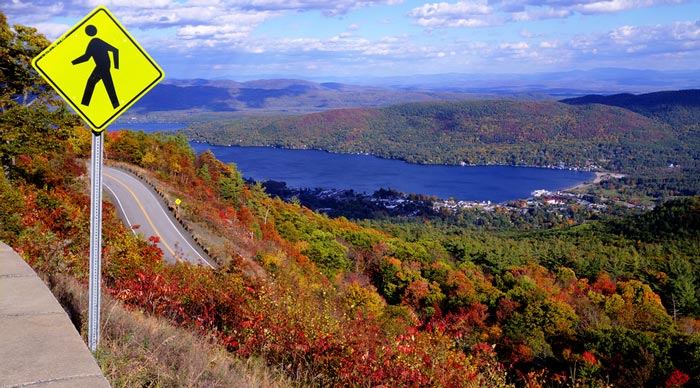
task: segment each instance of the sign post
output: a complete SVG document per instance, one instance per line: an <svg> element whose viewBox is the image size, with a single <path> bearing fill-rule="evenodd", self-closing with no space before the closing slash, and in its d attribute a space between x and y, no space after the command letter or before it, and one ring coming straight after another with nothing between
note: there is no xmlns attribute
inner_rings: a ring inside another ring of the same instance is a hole
<svg viewBox="0 0 700 388"><path fill-rule="evenodd" d="M91 166L91 215L90 238L89 325L88 340L91 351L95 352L99 343L101 290L102 216L102 169L104 130L112 122L163 79L165 74L156 63L105 7L98 7L32 60L32 66L85 121L93 130Z"/></svg>
<svg viewBox="0 0 700 388"><path fill-rule="evenodd" d="M91 173L91 184L90 245L89 285L88 338L88 344L91 351L95 352L99 343L100 329L101 283L101 251L102 243L101 238L102 234L101 230L102 222L102 174L103 138L102 133L94 133L92 140Z"/></svg>

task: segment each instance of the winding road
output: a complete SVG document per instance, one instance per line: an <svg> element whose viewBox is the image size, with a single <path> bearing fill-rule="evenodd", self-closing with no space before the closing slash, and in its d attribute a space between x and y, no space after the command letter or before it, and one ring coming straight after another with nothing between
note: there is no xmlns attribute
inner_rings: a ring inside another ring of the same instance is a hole
<svg viewBox="0 0 700 388"><path fill-rule="evenodd" d="M134 233L147 239L153 236L158 237L158 246L162 249L164 259L168 262L186 261L198 265L213 267L207 260L206 256L188 234L173 218L166 208L164 203L155 192L146 184L135 176L122 170L103 165L103 188L109 195L125 223L132 229Z"/></svg>

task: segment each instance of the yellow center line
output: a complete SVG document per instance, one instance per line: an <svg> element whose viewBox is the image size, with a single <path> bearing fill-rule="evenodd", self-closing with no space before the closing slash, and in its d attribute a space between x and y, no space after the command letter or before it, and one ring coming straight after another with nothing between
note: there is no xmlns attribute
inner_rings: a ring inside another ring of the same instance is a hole
<svg viewBox="0 0 700 388"><path fill-rule="evenodd" d="M162 243L173 256L175 256L174 250L169 246L156 227L147 213L144 207L136 195L125 183L113 176L105 172L104 175L115 181L122 186L131 194L141 210L145 216L149 224L153 230L159 238Z"/></svg>

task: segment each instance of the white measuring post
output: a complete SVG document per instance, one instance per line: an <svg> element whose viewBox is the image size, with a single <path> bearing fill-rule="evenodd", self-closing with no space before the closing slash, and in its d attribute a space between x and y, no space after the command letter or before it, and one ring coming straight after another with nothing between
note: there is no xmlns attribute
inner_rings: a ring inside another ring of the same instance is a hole
<svg viewBox="0 0 700 388"><path fill-rule="evenodd" d="M98 347L100 332L101 280L102 219L102 180L103 146L103 132L93 132L92 141L91 172L91 205L89 275L89 290L88 343L90 350L94 353Z"/></svg>

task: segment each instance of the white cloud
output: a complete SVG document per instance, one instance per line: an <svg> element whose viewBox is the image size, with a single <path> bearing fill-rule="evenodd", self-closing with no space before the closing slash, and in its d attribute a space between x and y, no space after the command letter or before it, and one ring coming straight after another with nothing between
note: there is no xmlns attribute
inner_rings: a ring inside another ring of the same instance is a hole
<svg viewBox="0 0 700 388"><path fill-rule="evenodd" d="M515 43L501 43L499 46L500 49L516 50L520 50L529 49L530 45L526 42L517 42Z"/></svg>
<svg viewBox="0 0 700 388"><path fill-rule="evenodd" d="M619 46L628 46L633 44L640 39L640 33L644 30L636 26L623 26L613 30L609 32L608 36L611 42L612 42Z"/></svg>
<svg viewBox="0 0 700 388"><path fill-rule="evenodd" d="M569 9L563 8L559 9L551 7L542 7L544 8L530 9L518 12L511 13L511 20L516 22L521 21L527 21L547 19L558 18L565 18L569 17L574 13Z"/></svg>
<svg viewBox="0 0 700 388"><path fill-rule="evenodd" d="M678 4L683 3L687 0L606 0L598 1L595 0L591 1L580 1L572 4L571 8L576 11L585 14L612 13L634 9L652 7L652 6L670 4Z"/></svg>
<svg viewBox="0 0 700 388"><path fill-rule="evenodd" d="M56 39L68 31L72 26L67 24L59 23L39 23L34 26L38 31L44 35L50 40L54 40Z"/></svg>
<svg viewBox="0 0 700 388"><path fill-rule="evenodd" d="M638 67L642 64L650 68L658 67L665 68L697 68L700 55L700 26L693 22L676 22L668 24L629 26L622 26L604 33L594 33L579 37L558 48L562 52L567 52L576 63L586 62L600 64L605 63L620 67Z"/></svg>
<svg viewBox="0 0 700 388"><path fill-rule="evenodd" d="M486 0L473 0L471 1L460 1L456 3L448 3L444 2L425 4L410 11L406 16L416 19L416 24L425 27L476 27L492 25L496 22L489 17L494 11Z"/></svg>
<svg viewBox="0 0 700 388"><path fill-rule="evenodd" d="M428 28L469 27L478 27L499 25L505 21L514 22L522 22L539 20L568 18L578 14L586 15L612 13L660 5L685 3L689 0L495 0L491 1L483 0L465 0L452 3L442 2L425 4L410 11L407 16L416 20L415 24Z"/></svg>
<svg viewBox="0 0 700 388"><path fill-rule="evenodd" d="M6 15L12 24L34 25L49 20L56 15L64 13L67 9L66 5L62 2L57 2L49 0L24 1L18 0L3 1L1 11Z"/></svg>
<svg viewBox="0 0 700 388"><path fill-rule="evenodd" d="M395 5L403 3L403 0L368 0L364 1L346 0L337 0L333 1L323 0L237 0L227 2L233 6L245 9L262 10L295 10L299 11L314 10L319 10L327 16L331 16L342 15L357 9L383 5Z"/></svg>
<svg viewBox="0 0 700 388"><path fill-rule="evenodd" d="M449 3L443 2L439 3L425 4L421 7L415 8L409 13L409 16L415 16L424 18L437 17L447 17L458 18L465 15L481 15L491 13L492 9L485 0L475 0L473 1L462 1L455 3Z"/></svg>
<svg viewBox="0 0 700 388"><path fill-rule="evenodd" d="M127 7L132 8L163 8L167 7L172 4L172 0L150 0L146 1L142 0L88 0L84 3L91 7L105 6L110 9L113 8Z"/></svg>

